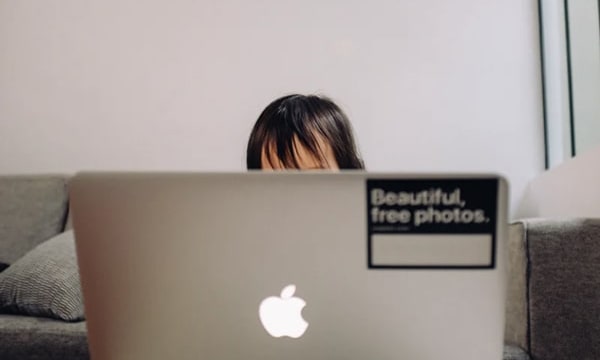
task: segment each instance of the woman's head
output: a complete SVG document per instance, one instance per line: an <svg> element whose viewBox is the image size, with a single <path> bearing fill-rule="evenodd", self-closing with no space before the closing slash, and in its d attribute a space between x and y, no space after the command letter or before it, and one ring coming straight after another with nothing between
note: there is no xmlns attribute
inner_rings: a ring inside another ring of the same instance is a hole
<svg viewBox="0 0 600 360"><path fill-rule="evenodd" d="M339 107L329 99L325 97L312 95L299 95L295 94L282 97L274 101L263 110L255 124L249 139L247 150L247 169L363 169L364 165L359 156L349 120Z"/></svg>

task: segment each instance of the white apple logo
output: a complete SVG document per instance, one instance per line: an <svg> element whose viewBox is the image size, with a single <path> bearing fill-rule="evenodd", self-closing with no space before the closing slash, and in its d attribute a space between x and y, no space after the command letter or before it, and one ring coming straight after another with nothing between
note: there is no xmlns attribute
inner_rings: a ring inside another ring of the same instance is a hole
<svg viewBox="0 0 600 360"><path fill-rule="evenodd" d="M301 313L306 304L304 300L298 297L293 297L296 289L296 285L287 285L281 292L281 297L272 296L265 299L261 302L259 309L259 317L264 328L272 336L278 338L283 336L287 336L293 338L298 338L302 336L308 327L308 323L303 319Z"/></svg>

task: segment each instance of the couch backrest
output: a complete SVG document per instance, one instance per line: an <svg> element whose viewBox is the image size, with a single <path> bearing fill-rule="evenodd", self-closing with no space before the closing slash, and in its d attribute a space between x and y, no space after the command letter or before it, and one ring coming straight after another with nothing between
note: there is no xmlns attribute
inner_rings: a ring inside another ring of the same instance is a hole
<svg viewBox="0 0 600 360"><path fill-rule="evenodd" d="M529 258L529 285L530 351L534 359L574 359L583 360L600 359L600 219L573 219L571 220L555 221L541 220L527 223L527 242Z"/></svg>
<svg viewBox="0 0 600 360"><path fill-rule="evenodd" d="M67 177L61 176L0 176L0 262L9 264L18 259L38 244L61 232L64 228L68 206Z"/></svg>
<svg viewBox="0 0 600 360"><path fill-rule="evenodd" d="M525 347L534 359L552 360L557 359L600 359L600 219L564 219L560 220L532 219L513 225L514 232L511 240L513 248L509 247L510 253L522 246L525 263L524 268L515 261L509 283L509 298L507 304L507 342L512 335L514 342L525 342ZM519 325L519 316L525 317L526 333L524 338ZM524 295L526 300L526 308L519 310L520 296ZM521 287L516 285L524 274L525 286ZM522 236L517 236L519 227L522 231ZM520 237L522 244L518 244Z"/></svg>

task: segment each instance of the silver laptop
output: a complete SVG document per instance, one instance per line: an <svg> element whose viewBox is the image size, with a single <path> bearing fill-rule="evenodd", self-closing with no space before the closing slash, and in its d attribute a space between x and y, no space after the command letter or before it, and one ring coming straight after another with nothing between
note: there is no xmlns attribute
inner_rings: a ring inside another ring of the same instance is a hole
<svg viewBox="0 0 600 360"><path fill-rule="evenodd" d="M502 178L492 175L421 175L363 173L267 172L261 173L183 174L77 174L71 185L71 203L92 359L131 360L166 359L242 359L246 360L419 359L433 360L502 359L504 325L505 242L507 215L507 184Z"/></svg>

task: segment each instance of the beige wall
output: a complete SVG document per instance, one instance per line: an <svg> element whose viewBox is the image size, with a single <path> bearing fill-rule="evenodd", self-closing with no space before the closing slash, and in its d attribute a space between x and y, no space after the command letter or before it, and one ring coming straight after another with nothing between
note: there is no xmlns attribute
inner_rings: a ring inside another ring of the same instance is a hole
<svg viewBox="0 0 600 360"><path fill-rule="evenodd" d="M586 151L582 154L570 159L550 170L545 172L531 182L527 188L516 215L520 217L600 217L600 145Z"/></svg>
<svg viewBox="0 0 600 360"><path fill-rule="evenodd" d="M543 169L542 115L538 27L536 1L431 0L427 1L377 0L373 1L311 0L302 2L281 0L175 1L92 0L0 0L0 173L72 172L83 169L144 170L244 170L244 149L250 129L260 110L275 97L291 92L316 92L328 94L340 103L353 120L369 170L414 171L491 171L505 174L512 184L513 205L520 196L527 182Z"/></svg>

